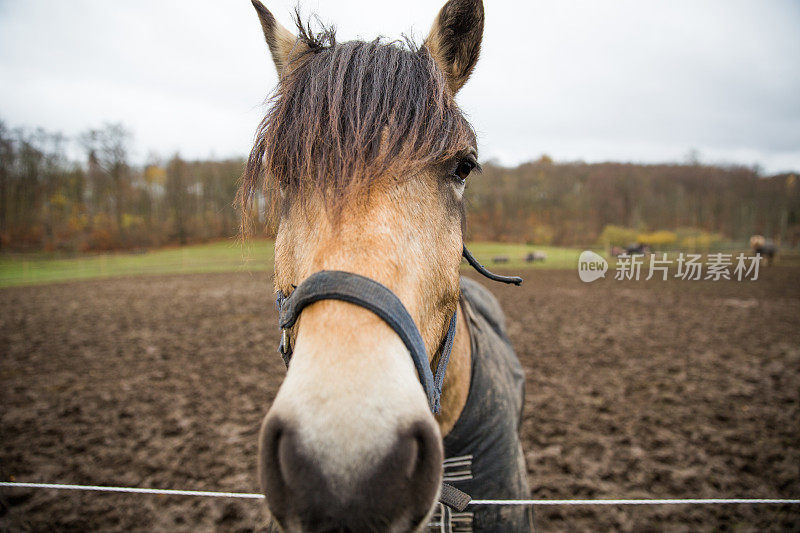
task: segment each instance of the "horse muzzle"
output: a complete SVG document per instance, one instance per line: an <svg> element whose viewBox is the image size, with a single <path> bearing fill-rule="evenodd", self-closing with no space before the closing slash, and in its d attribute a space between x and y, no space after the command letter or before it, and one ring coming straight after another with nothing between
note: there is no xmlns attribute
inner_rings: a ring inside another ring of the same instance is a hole
<svg viewBox="0 0 800 533"><path fill-rule="evenodd" d="M296 427L279 416L266 416L260 435L259 476L271 514L283 530L289 532L416 531L426 524L441 485L442 445L438 430L427 420L421 420L398 429L393 443L382 451L382 457L366 459L332 473L303 442Z"/></svg>

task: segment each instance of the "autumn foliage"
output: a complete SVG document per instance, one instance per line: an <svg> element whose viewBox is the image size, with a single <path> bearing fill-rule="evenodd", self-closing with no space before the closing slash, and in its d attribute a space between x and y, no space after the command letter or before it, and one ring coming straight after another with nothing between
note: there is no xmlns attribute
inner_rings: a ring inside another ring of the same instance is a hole
<svg viewBox="0 0 800 533"><path fill-rule="evenodd" d="M763 177L757 169L690 164L645 165L614 163L555 163L545 156L536 161L509 168L486 161L483 174L470 177L467 187L468 239L569 246L620 246L643 241L659 249L707 249L722 241L746 242L753 233L768 236L788 248L800 244L800 188L794 173ZM244 159L186 161L177 154L166 160L151 156L144 165L131 162L131 134L120 124L109 124L71 139L41 130L9 129L0 121L0 250L59 250L72 251L129 249L236 237L241 224L234 203ZM263 217L256 225L265 226Z"/></svg>
<svg viewBox="0 0 800 533"><path fill-rule="evenodd" d="M704 248L722 241L745 243L752 234L768 235L786 246L797 246L800 242L800 188L794 173L762 177L757 169L735 166L726 167L695 164L673 164L649 165L614 163L555 163L545 156L537 161L510 168L491 163L483 163L483 175L470 180L467 205L470 239L478 240L583 246L592 244L615 245L643 242L662 248L686 246Z"/></svg>

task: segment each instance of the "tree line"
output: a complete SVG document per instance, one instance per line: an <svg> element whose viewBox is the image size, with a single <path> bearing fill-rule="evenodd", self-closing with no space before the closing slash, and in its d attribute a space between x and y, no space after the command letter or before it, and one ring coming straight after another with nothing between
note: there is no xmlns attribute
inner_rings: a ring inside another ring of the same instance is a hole
<svg viewBox="0 0 800 533"><path fill-rule="evenodd" d="M622 163L554 163L545 155L538 160L509 169L490 162L483 164L483 174L469 183L467 202L470 239L578 246L597 244L625 244L630 240L652 241L648 244L663 244L671 239L680 245L682 239L699 239L705 243L729 241L744 243L754 234L761 234L789 247L797 247L800 242L800 187L797 176L791 173L762 177L757 168L706 165L698 163L645 165Z"/></svg>
<svg viewBox="0 0 800 533"><path fill-rule="evenodd" d="M752 234L762 234L790 248L800 245L800 191L795 174L762 177L757 169L738 166L723 167L696 163L653 165L613 163L555 163L545 156L510 169L491 162L483 163L483 175L471 177L467 187L468 239L576 246L620 244L631 240L650 240L652 244L709 244L715 241L745 242ZM152 154L143 166L131 163L131 133L121 124L107 124L70 139L61 134L43 130L11 129L0 121L0 250L52 250L78 251L128 249L197 242L238 236L240 216L233 204L244 159L188 161L176 154L166 161Z"/></svg>
<svg viewBox="0 0 800 533"><path fill-rule="evenodd" d="M73 139L43 130L10 129L0 121L0 248L16 250L78 251L127 249L204 241L235 236L240 225L239 216L232 206L244 159L213 161L185 161L178 153L165 161L152 154L145 165L132 165L130 156L131 133L121 124L107 124L100 128L87 130Z"/></svg>

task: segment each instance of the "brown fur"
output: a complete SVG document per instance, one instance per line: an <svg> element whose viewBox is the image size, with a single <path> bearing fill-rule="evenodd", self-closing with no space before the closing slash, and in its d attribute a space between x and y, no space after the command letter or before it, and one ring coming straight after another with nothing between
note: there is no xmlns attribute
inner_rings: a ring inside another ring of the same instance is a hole
<svg viewBox="0 0 800 533"><path fill-rule="evenodd" d="M425 43L426 47L430 50L447 79L450 90L454 95L464 85L470 76L478 60L482 39L484 24L484 12L482 0L459 0L454 2L448 2L441 10Z"/></svg>
<svg viewBox="0 0 800 533"><path fill-rule="evenodd" d="M375 185L370 195L344 207L338 218L334 220L325 211L323 197L315 196L303 203L295 203L283 214L276 242L276 289L286 292L313 273L322 270L344 270L362 275L383 283L400 298L419 327L432 359L446 331L448 319L455 310L459 293L458 276L461 242L460 211L455 203L443 202L441 197L449 192L442 185L442 178L435 172L422 172L412 180ZM303 316L295 327L302 329Z"/></svg>
<svg viewBox="0 0 800 533"><path fill-rule="evenodd" d="M289 200L307 199L310 192L323 192L329 207L338 207L367 192L378 179L407 177L438 163L444 163L475 145L474 133L447 90L445 78L427 48L414 49L409 45L379 41L337 43L331 30L315 37L299 25L301 55L294 51L293 67L283 75L272 99L272 105L259 127L241 184L240 201L245 211L249 208L263 176L264 189L272 207L276 207L281 189ZM280 57L275 63L282 66L286 60Z"/></svg>
<svg viewBox="0 0 800 533"><path fill-rule="evenodd" d="M273 15L257 0L252 0L252 3L257 12L266 41L270 49L272 57L277 69L279 76L283 76L287 66L293 57L301 57L309 50L303 41L298 41L292 33L277 22Z"/></svg>

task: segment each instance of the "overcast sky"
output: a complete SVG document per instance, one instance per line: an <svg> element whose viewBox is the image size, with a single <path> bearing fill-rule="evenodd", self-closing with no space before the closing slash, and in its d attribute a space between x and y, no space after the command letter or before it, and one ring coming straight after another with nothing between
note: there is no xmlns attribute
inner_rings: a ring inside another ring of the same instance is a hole
<svg viewBox="0 0 800 533"><path fill-rule="evenodd" d="M800 168L800 1L652 1L558 0L517 2L486 0L486 26L482 56L473 77L457 98L479 132L481 159L495 158L508 165L547 154L558 160L682 161L695 149L704 163L760 164L768 173ZM108 121L121 121L135 133L134 157L142 162L152 150L165 157L176 151L189 158L222 157L247 154L264 108L264 101L277 79L250 0L170 0L104 1L0 0L0 118L11 126L39 126L71 135ZM339 41L382 35L394 39L408 32L421 41L442 4L434 1L300 0L301 9L337 26ZM265 4L286 27L296 1L265 0Z"/></svg>

